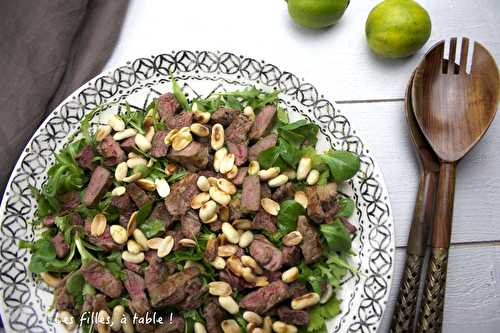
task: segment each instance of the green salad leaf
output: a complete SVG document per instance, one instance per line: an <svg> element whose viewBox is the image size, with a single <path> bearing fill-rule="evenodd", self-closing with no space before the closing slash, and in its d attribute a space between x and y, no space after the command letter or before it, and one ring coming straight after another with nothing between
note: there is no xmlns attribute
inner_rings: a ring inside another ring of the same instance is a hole
<svg viewBox="0 0 500 333"><path fill-rule="evenodd" d="M307 328L307 332L314 332L321 333L319 332L327 333L326 321L335 317L340 313L340 300L333 296L332 296L329 301L324 304L316 305L310 312L310 319Z"/></svg>
<svg viewBox="0 0 500 333"><path fill-rule="evenodd" d="M320 224L320 230L322 234L326 240L328 245L330 249L341 252L349 251L351 248L351 239L350 235L342 222L337 218L333 223L329 224Z"/></svg>
<svg viewBox="0 0 500 333"><path fill-rule="evenodd" d="M338 217L351 217L354 212L355 208L355 204L354 200L348 197L341 195L340 195L338 199L340 207L340 208L339 212L335 215Z"/></svg>
<svg viewBox="0 0 500 333"><path fill-rule="evenodd" d="M151 218L149 218L141 224L140 223L139 228L144 234L148 239L152 238L158 234L159 233L165 230L165 223L160 220Z"/></svg>
<svg viewBox="0 0 500 333"><path fill-rule="evenodd" d="M78 271L71 273L69 277L66 281L66 288L78 305L79 304L83 304L83 294L82 292L85 284L85 280L82 273L78 270Z"/></svg>
<svg viewBox="0 0 500 333"><path fill-rule="evenodd" d="M305 214L305 210L303 206L294 200L285 200L280 204L280 208L277 219L278 225L279 230L285 234L290 232L296 230L298 217Z"/></svg>
<svg viewBox="0 0 500 333"><path fill-rule="evenodd" d="M306 142L309 146L315 146L317 142L317 135L319 131L319 126L313 123L309 122L305 119L302 119L295 122L287 124L279 128L278 129L278 135L291 144L299 147Z"/></svg>
<svg viewBox="0 0 500 333"><path fill-rule="evenodd" d="M191 108L187 99L186 96L177 82L173 76L171 75L172 88L173 92L174 95L184 111L191 111Z"/></svg>
<svg viewBox="0 0 500 333"><path fill-rule="evenodd" d="M334 151L331 150L320 156L322 159L328 166L331 174L336 182L342 182L347 180L351 178L359 171L360 167L360 161L359 156L351 152L338 150Z"/></svg>

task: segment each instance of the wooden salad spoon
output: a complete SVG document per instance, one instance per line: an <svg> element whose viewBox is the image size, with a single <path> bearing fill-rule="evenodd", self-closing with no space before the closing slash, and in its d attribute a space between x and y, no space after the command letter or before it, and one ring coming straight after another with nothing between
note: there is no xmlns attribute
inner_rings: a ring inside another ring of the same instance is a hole
<svg viewBox="0 0 500 333"><path fill-rule="evenodd" d="M428 142L423 135L414 116L411 96L414 74L413 72L406 89L405 99L403 108L411 138L415 147L420 167L420 175L416 201L414 209L412 222L408 239L407 253L405 266L400 284L399 293L392 319L391 328L391 333L413 332L423 261L426 253L431 219L433 210L434 196L437 185L439 166L439 161Z"/></svg>
<svg viewBox="0 0 500 333"><path fill-rule="evenodd" d="M455 62L457 51L457 39L453 37L450 41L450 49L448 63L444 61L444 41L440 41L429 51L416 69L412 89L412 101L414 114L422 132L440 160L439 180L432 230L432 247L422 301L420 317L417 323L417 332L441 332L447 268L448 252L450 244L456 172L456 165L476 144L483 136L493 120L496 113L499 90L499 73L494 59L480 43L475 42L470 73L466 72L469 41L466 37L462 39L459 67Z"/></svg>

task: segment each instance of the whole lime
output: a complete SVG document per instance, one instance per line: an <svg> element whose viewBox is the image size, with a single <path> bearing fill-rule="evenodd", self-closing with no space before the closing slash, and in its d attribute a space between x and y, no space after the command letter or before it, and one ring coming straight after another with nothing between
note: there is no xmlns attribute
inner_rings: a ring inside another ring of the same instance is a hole
<svg viewBox="0 0 500 333"><path fill-rule="evenodd" d="M350 0L288 0L288 11L295 23L304 27L317 29L327 27L337 23L343 15L349 4Z"/></svg>
<svg viewBox="0 0 500 333"><path fill-rule="evenodd" d="M385 0L372 9L366 21L365 31L368 43L373 52L381 56L391 58L397 58L409 56L421 48L430 37L431 29L431 20L426 10L413 0Z"/></svg>

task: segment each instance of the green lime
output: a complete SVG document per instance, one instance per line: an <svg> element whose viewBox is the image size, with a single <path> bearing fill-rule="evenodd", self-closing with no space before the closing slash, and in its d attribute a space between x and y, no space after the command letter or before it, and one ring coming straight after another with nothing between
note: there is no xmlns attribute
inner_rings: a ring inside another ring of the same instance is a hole
<svg viewBox="0 0 500 333"><path fill-rule="evenodd" d="M385 0L372 9L366 21L365 31L368 43L373 52L384 57L393 58L398 58L408 56L413 54L423 46L430 37L431 29L431 20L426 10L413 0Z"/></svg>
<svg viewBox="0 0 500 333"><path fill-rule="evenodd" d="M309 28L323 28L337 23L343 15L349 4L350 0L288 0L288 10L290 15L296 24Z"/></svg>

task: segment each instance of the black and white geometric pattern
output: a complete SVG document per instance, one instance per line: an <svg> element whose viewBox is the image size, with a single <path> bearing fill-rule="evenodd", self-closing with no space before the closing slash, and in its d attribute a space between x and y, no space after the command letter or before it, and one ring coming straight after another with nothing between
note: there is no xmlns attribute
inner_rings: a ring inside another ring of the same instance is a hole
<svg viewBox="0 0 500 333"><path fill-rule="evenodd" d="M57 332L53 312L48 312L52 298L50 291L44 284L36 281L27 269L29 258L29 251L17 249L18 240L34 240L34 233L29 221L34 217L36 205L29 189L30 185L40 187L46 179L46 172L54 161L54 155L78 128L82 118L96 106L106 103L126 100L133 108L142 108L159 94L168 90L170 86L169 74L172 73L189 97L206 96L214 91L234 90L253 85L265 90L278 90L282 91L280 103L293 118L304 117L320 126L323 149L330 147L352 151L360 155L362 163L361 172L344 186L343 191L348 192L357 202L357 211L352 220L359 229L353 244L358 256L354 257L352 264L358 268L359 274L347 277L338 295L343 299L342 312L329 326L329 332L375 332L381 320L390 290L394 260L394 231L388 195L379 169L374 162L366 146L351 127L349 121L336 106L317 91L315 87L293 74L266 62L229 53L184 50L134 60L115 70L92 80L69 97L54 111L35 134L20 157L6 189L0 209L0 302L6 332Z"/></svg>

